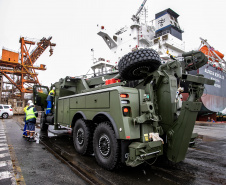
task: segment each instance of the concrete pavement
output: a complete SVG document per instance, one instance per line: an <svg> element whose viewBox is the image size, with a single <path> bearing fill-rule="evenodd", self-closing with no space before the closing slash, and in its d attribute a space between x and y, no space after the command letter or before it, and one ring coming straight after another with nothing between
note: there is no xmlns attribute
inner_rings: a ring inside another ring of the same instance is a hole
<svg viewBox="0 0 226 185"><path fill-rule="evenodd" d="M82 184L87 184L84 180L79 177L64 164L57 159L50 153L46 150L44 146L38 143L34 142L30 142L26 141L26 139L22 137L22 128L20 124L18 119L22 119L21 118L14 116L14 118L8 119L0 119L0 129L4 127L4 132L6 136L7 142L8 147L9 146L10 150L9 152L11 157L13 169L10 166L9 168L11 172L13 171L15 175L12 175L5 179L6 180L11 181L10 185L16 182L20 184L35 185L33 184L53 185L60 184L58 185L65 184L79 184L84 185ZM10 161L9 158L0 158L0 161L6 161ZM0 170L2 168L0 162ZM2 184L1 179L0 180L0 184Z"/></svg>

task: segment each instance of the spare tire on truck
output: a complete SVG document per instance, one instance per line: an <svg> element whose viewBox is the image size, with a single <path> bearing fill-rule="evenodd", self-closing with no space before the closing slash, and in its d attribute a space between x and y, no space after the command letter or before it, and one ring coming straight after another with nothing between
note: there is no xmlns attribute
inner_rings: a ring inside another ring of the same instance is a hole
<svg viewBox="0 0 226 185"><path fill-rule="evenodd" d="M147 73L150 73L158 69L158 68L161 64L161 60L158 54L155 50L146 48L145 49L141 49L127 54L121 58L118 65L119 71L119 73L124 80L137 80L144 79L147 75Z"/></svg>

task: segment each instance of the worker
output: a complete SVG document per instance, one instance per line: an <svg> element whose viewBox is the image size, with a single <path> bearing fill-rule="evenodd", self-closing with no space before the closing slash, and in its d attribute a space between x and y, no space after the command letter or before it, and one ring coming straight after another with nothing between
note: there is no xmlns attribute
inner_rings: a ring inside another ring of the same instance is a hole
<svg viewBox="0 0 226 185"><path fill-rule="evenodd" d="M53 101L55 94L55 87L53 87L52 90L51 89L48 95L46 100L47 102L47 104L46 115L50 113L51 113L51 112Z"/></svg>
<svg viewBox="0 0 226 185"><path fill-rule="evenodd" d="M179 98L182 102L183 97L181 93L185 90L183 89L185 88L179 87L176 93L177 93L176 96L177 101Z"/></svg>
<svg viewBox="0 0 226 185"><path fill-rule="evenodd" d="M179 87L176 93L176 100L175 98L176 105L178 112L182 107L182 103L183 97L181 93L185 90L181 87Z"/></svg>
<svg viewBox="0 0 226 185"><path fill-rule="evenodd" d="M25 126L24 124L23 137L26 138L27 137L26 126L27 128L26 115L26 111L28 107L28 104L33 101L29 100L26 107L24 109L25 117L24 118Z"/></svg>
<svg viewBox="0 0 226 185"><path fill-rule="evenodd" d="M210 121L215 123L214 119L210 119L212 120Z"/></svg>
<svg viewBox="0 0 226 185"><path fill-rule="evenodd" d="M34 106L33 102L30 100L29 102L29 106L26 111L26 115L27 129L26 128L27 134L27 139L28 141L33 142L35 141L34 137L35 129L36 118L38 115L38 113L35 107Z"/></svg>
<svg viewBox="0 0 226 185"><path fill-rule="evenodd" d="M211 122L210 116L209 118L208 116L207 122Z"/></svg>

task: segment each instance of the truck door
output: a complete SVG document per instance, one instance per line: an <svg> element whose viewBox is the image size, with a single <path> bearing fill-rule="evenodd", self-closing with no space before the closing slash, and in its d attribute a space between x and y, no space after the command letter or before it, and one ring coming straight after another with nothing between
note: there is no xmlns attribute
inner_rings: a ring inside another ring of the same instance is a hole
<svg viewBox="0 0 226 185"><path fill-rule="evenodd" d="M34 85L33 88L33 94L34 104L38 106L41 106L44 111L44 108L48 107L47 106L46 98L47 98L49 92L49 88L46 86Z"/></svg>

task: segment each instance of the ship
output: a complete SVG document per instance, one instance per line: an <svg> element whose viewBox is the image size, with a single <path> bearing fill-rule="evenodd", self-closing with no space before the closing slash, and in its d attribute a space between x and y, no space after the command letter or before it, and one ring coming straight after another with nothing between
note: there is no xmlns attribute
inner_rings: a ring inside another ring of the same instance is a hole
<svg viewBox="0 0 226 185"><path fill-rule="evenodd" d="M183 60L182 55L185 51L185 43L183 40L182 35L184 31L181 28L178 20L179 16L176 12L169 8L155 14L155 19L151 21L146 20L147 10L145 6L146 0L144 0L135 14L131 16L131 23L119 29L113 35L103 26L98 26L100 30L96 33L103 39L107 46L112 52L114 54L113 63L117 65L120 59L126 54L142 48L151 48L157 51L161 59L161 63L163 64L174 59L181 61ZM204 53L208 58L208 64L205 65L198 70L190 71L188 72L195 75L199 74L203 75L207 78L215 80L215 84L214 87L205 85L205 92L201 99L203 103L203 107L199 114L197 120L207 120L207 116L216 119L216 113L224 110L226 106L226 87L225 80L226 76L224 55L217 51L207 43L208 42L201 38L201 45L198 49ZM188 93L187 93L189 84L184 83L182 81L178 83L178 88L184 89L183 95L183 99L187 98Z"/></svg>
<svg viewBox="0 0 226 185"><path fill-rule="evenodd" d="M201 43L198 49L204 53L208 59L208 63L197 70L192 71L188 72L195 75L200 74L209 79L211 79L215 81L215 82L214 86L204 85L205 89L203 94L201 98L201 100L203 104L201 110L198 115L197 121L206 121L210 119L213 119L218 121L222 121L222 117L218 120L219 116L217 116L217 115L226 113L226 67L225 69L226 64L225 60L222 58L224 58L224 54L223 54L217 50L211 45L208 43L206 39L200 38L201 42ZM185 92L187 92L187 90L188 84L184 83L183 86L184 84ZM187 94L184 94L183 98L187 98Z"/></svg>

